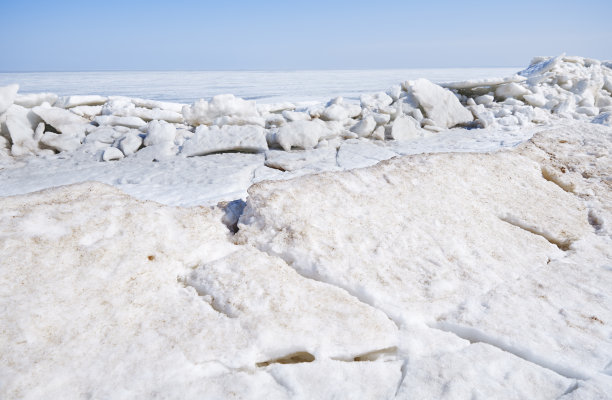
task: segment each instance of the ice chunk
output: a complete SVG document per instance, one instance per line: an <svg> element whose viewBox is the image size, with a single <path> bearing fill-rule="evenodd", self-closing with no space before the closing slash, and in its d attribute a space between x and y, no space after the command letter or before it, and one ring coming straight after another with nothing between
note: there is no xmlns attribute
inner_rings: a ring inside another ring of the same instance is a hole
<svg viewBox="0 0 612 400"><path fill-rule="evenodd" d="M277 141L283 149L287 151L294 147L305 149L311 149L315 147L320 140L334 137L336 134L321 120L316 119L312 121L293 121L279 128L276 138Z"/></svg>
<svg viewBox="0 0 612 400"><path fill-rule="evenodd" d="M40 142L45 145L53 149L61 152L64 151L75 151L81 144L81 140L77 137L63 134L59 134L52 132L45 132L42 136Z"/></svg>
<svg viewBox="0 0 612 400"><path fill-rule="evenodd" d="M118 148L114 147L109 147L104 150L102 157L102 160L105 161L119 160L123 158L124 158L124 154Z"/></svg>
<svg viewBox="0 0 612 400"><path fill-rule="evenodd" d="M42 105L43 103L47 103L52 106L58 98L57 94L51 93L38 93L36 94L18 94L15 99L15 104L17 104L27 108L31 108Z"/></svg>
<svg viewBox="0 0 612 400"><path fill-rule="evenodd" d="M413 118L409 116L401 116L394 121L391 130L391 137L395 140L405 140L417 138L422 136L422 130L420 124Z"/></svg>
<svg viewBox="0 0 612 400"><path fill-rule="evenodd" d="M517 75L513 76L504 78L497 78L479 79L463 81L455 82L450 82L440 83L440 87L441 86L448 89L455 89L460 90L480 88L496 87L497 86L503 84L515 82L523 82L527 80L527 78Z"/></svg>
<svg viewBox="0 0 612 400"><path fill-rule="evenodd" d="M542 94L536 93L538 94L526 94L523 96L525 101L535 107L544 107L548 101Z"/></svg>
<svg viewBox="0 0 612 400"><path fill-rule="evenodd" d="M120 140L119 144L119 148L126 157L136 152L142 145L143 141L138 131L130 131L125 134Z"/></svg>
<svg viewBox="0 0 612 400"><path fill-rule="evenodd" d="M393 98L387 94L383 92L372 94L365 94L361 95L360 99L361 107L364 108L369 108L376 109L388 106L393 102ZM396 94L399 96L399 93Z"/></svg>
<svg viewBox="0 0 612 400"><path fill-rule="evenodd" d="M92 119L92 118L101 114L104 106L78 106L68 109L72 112L75 113L75 114L88 119Z"/></svg>
<svg viewBox="0 0 612 400"><path fill-rule="evenodd" d="M12 104L13 104L18 92L19 86L18 84L11 84L11 85L0 87L0 114L6 112Z"/></svg>
<svg viewBox="0 0 612 400"><path fill-rule="evenodd" d="M287 110L286 110L282 112L282 116L288 121L290 122L294 121L307 120L312 120L311 116L307 113L303 112L299 112Z"/></svg>
<svg viewBox="0 0 612 400"><path fill-rule="evenodd" d="M38 142L40 138L35 137L34 127L40 123L40 118L30 110L18 105L13 105L5 112L6 119L5 123L11 140L12 146L11 151L12 155L17 156L28 154L34 154L38 152L39 148Z"/></svg>
<svg viewBox="0 0 612 400"><path fill-rule="evenodd" d="M536 75L542 75L551 70L561 63L565 54L555 57L538 57L534 58L528 68L520 72L519 71L519 75L526 77L530 77Z"/></svg>
<svg viewBox="0 0 612 400"><path fill-rule="evenodd" d="M173 142L175 138L176 134L176 130L175 126L164 121L153 120L147 124L147 134L144 140L144 145L149 146L157 144L164 142Z"/></svg>
<svg viewBox="0 0 612 400"><path fill-rule="evenodd" d="M140 128L146 126L147 124L144 120L138 117L120 117L112 115L102 115L94 118L94 122L99 125L122 126L130 128Z"/></svg>
<svg viewBox="0 0 612 400"><path fill-rule="evenodd" d="M410 91L422 109L426 117L432 119L439 127L449 128L459 124L469 123L473 120L472 114L465 108L461 104L455 95L451 92L425 79L417 79L419 80L406 82L406 86Z"/></svg>
<svg viewBox="0 0 612 400"><path fill-rule="evenodd" d="M370 136L376 127L377 123L373 116L368 115L350 128L350 131L356 133L360 137L366 137Z"/></svg>
<svg viewBox="0 0 612 400"><path fill-rule="evenodd" d="M321 115L321 119L328 121L343 121L349 118L349 114L347 109L343 105L339 104L331 104L330 106L326 107L323 111Z"/></svg>
<svg viewBox="0 0 612 400"><path fill-rule="evenodd" d="M482 95L475 98L475 103L478 105L482 104L483 105L488 105L494 102L494 97L490 95Z"/></svg>
<svg viewBox="0 0 612 400"><path fill-rule="evenodd" d="M525 95L532 94L529 90L522 86L516 83L509 83L498 86L496 89L495 92L496 97L503 99L511 98L520 99Z"/></svg>
<svg viewBox="0 0 612 400"><path fill-rule="evenodd" d="M200 100L194 103L190 106L185 106L181 109L186 122L191 125L200 125L202 124L211 125L216 118L226 116L239 118L256 117L260 116L254 101L248 101L229 94L220 95L214 96L210 102L204 100Z"/></svg>
<svg viewBox="0 0 612 400"><path fill-rule="evenodd" d="M49 107L37 106L31 110L38 115L44 120L46 124L50 125L58 131L68 136L76 137L80 139L84 138L86 130L89 124L89 121L67 110L56 107Z"/></svg>
<svg viewBox="0 0 612 400"><path fill-rule="evenodd" d="M58 98L53 105L56 107L65 108L69 108L77 106L88 105L103 105L108 99L107 97L96 95L74 95L72 96L66 96Z"/></svg>
<svg viewBox="0 0 612 400"><path fill-rule="evenodd" d="M181 152L187 156L200 156L213 153L234 151L245 152L262 152L268 149L266 138L265 130L259 126L247 125L245 126L228 126L207 128L206 126L200 126L197 128L194 136L184 142Z"/></svg>

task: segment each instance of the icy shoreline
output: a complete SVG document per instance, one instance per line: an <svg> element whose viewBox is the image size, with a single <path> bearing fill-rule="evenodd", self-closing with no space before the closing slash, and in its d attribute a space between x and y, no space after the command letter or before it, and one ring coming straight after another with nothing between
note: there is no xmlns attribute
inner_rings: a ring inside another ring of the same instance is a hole
<svg viewBox="0 0 612 400"><path fill-rule="evenodd" d="M582 58L561 56L547 59L535 58L530 67L518 74L507 78L466 81L436 85L424 80L407 81L384 92L362 95L360 105L336 98L326 103L308 104L259 104L227 95L221 95L189 105L121 97L85 96L58 97L52 94L18 94L16 85L0 89L0 169L0 196L20 194L55 186L93 180L111 184L140 199L157 201L171 205L209 205L246 197L246 188L265 179L286 179L313 172L336 171L367 166L396 156L429 152L462 151L485 152L518 145L543 128L579 122L594 122L609 126L612 103L612 71L607 63Z"/></svg>
<svg viewBox="0 0 612 400"><path fill-rule="evenodd" d="M421 80L362 98L361 106L335 99L326 104L273 108L226 95L187 106L127 98L19 96L14 88L1 88L0 221L0 397L10 399L66 398L299 399L363 398L368 399L606 399L612 391L612 178L609 64L575 57L539 59L519 75L504 79L438 85Z"/></svg>
<svg viewBox="0 0 612 400"><path fill-rule="evenodd" d="M537 125L548 125L560 119L572 119L610 125L612 109L612 70L609 63L577 57L560 56L553 58L536 58L528 68L511 77L450 83L439 86L423 79L408 81L382 92L362 95L359 105L344 102L340 96L322 104L259 104L229 95L217 95L209 101L201 100L189 105L114 96L107 97L95 95L60 97L51 93L20 95L17 84L0 88L0 154L4 156L43 155L81 150L103 161L117 160L142 152L152 160L160 160L177 155L188 157L224 152L239 151L256 153L278 148L285 150L336 147L345 139L364 138L374 141L419 139L454 127L487 128L508 130Z"/></svg>

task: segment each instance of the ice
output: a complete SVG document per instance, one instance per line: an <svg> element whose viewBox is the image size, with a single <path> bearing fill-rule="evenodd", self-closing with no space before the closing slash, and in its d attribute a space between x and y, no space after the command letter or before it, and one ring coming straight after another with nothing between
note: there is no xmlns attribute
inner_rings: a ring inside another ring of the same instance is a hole
<svg viewBox="0 0 612 400"><path fill-rule="evenodd" d="M37 106L31 110L41 118L47 124L51 126L64 135L74 137L81 139L85 136L85 131L89 122L89 121L62 108Z"/></svg>
<svg viewBox="0 0 612 400"><path fill-rule="evenodd" d="M97 116L101 114L103 110L103 106L97 105L99 106L77 106L70 109L71 112L75 113L75 114L88 119L92 119Z"/></svg>
<svg viewBox="0 0 612 400"><path fill-rule="evenodd" d="M176 134L176 127L164 121L153 120L147 124L147 134L144 139L143 144L146 146L150 146L158 144L165 142L173 142L175 138Z"/></svg>
<svg viewBox="0 0 612 400"><path fill-rule="evenodd" d="M565 246L588 232L587 211L576 198L544 179L539 165L524 158L507 153L485 155L465 154L447 154L408 157L380 163L370 169L303 177L287 182L263 182L250 188L245 213L241 219L238 235L242 240L283 258L304 275L334 283L360 298L383 309L397 321L408 320L417 316L428 319L439 310L449 310L466 292L483 291L509 279L513 279L561 254L558 246ZM326 214L317 213L316 209L337 210ZM287 234L299 231L299 236ZM468 273L471 279L461 279Z"/></svg>
<svg viewBox="0 0 612 400"><path fill-rule="evenodd" d="M90 106L101 105L105 103L108 99L107 97L95 95L75 95L71 96L62 97L58 98L53 105L56 107L65 108L69 108L77 106Z"/></svg>
<svg viewBox="0 0 612 400"><path fill-rule="evenodd" d="M81 145L81 141L78 137L61 134L59 134L52 132L46 132L41 136L40 142L48 147L60 152L65 151L69 152L77 149Z"/></svg>
<svg viewBox="0 0 612 400"><path fill-rule="evenodd" d="M414 139L423 136L423 131L419 123L415 119L410 116L401 116L394 121L391 130L391 137L395 140L405 140Z"/></svg>
<svg viewBox="0 0 612 400"><path fill-rule="evenodd" d="M521 86L516 83L507 83L497 86L495 91L495 95L499 98L504 99L512 98L517 99L521 99L525 95L532 94L529 90Z"/></svg>
<svg viewBox="0 0 612 400"><path fill-rule="evenodd" d="M237 98L230 94L214 96L211 101L201 100L192 104L191 106L183 106L182 111L185 121L191 125L211 125L216 118L226 116L233 117L239 120L242 118L259 117L259 113L256 106L255 102Z"/></svg>
<svg viewBox="0 0 612 400"><path fill-rule="evenodd" d="M264 129L258 126L248 125L246 126L224 126L220 128L216 127L209 128L205 126L199 126L196 130L195 135L185 141L182 147L181 153L187 156L200 156L213 153L236 151L249 152L265 152L268 148Z"/></svg>
<svg viewBox="0 0 612 400"><path fill-rule="evenodd" d="M459 124L464 124L472 121L473 117L471 113L463 107L453 93L424 79L420 79L415 81L410 81L406 83L406 87L418 102L423 111L425 116L435 122L437 126L449 128Z"/></svg>
<svg viewBox="0 0 612 400"><path fill-rule="evenodd" d="M218 210L172 208L133 199L105 185L91 183L50 190L25 197L3 198L0 216L6 240L2 259L13 267L0 272L4 290L2 316L6 329L0 340L4 360L2 397L75 396L82 392L146 394L153 391L197 398L216 390L223 397L241 387L246 371L261 387L248 395L286 392L267 377L270 370L293 386L308 387L311 378L299 369L276 367L286 357L298 363L311 361L319 373L335 371L338 380L344 373L354 379L366 373L390 375L369 391L387 393L397 388L400 364L373 363L362 367L343 367L357 357L391 347L397 343L397 328L383 313L364 304L337 287L303 278L282 261L248 247L232 245ZM18 280L21 284L7 285Z"/></svg>
<svg viewBox="0 0 612 400"><path fill-rule="evenodd" d="M119 160L125 157L121 150L115 147L109 147L104 150L102 157L102 160L105 161Z"/></svg>
<svg viewBox="0 0 612 400"><path fill-rule="evenodd" d="M15 99L14 103L27 108L31 108L42 105L43 103L47 103L50 105L54 104L58 98L57 94L51 93L43 93L35 94L32 93L28 94L18 94Z"/></svg>
<svg viewBox="0 0 612 400"><path fill-rule="evenodd" d="M315 149L302 151L298 150L294 151L289 151L271 150L266 153L265 166L277 169L283 171L294 171L308 169L319 171L333 170L337 165L337 150L334 148L325 147Z"/></svg>
<svg viewBox="0 0 612 400"><path fill-rule="evenodd" d="M350 131L356 133L360 137L366 137L370 136L376 127L377 126L377 122L373 116L367 116L357 123L350 128ZM382 122L383 124L386 122Z"/></svg>
<svg viewBox="0 0 612 400"><path fill-rule="evenodd" d="M138 117L130 116L132 117L122 117L111 115L103 115L101 116L96 116L93 121L98 125L121 126L132 128L141 128L146 126L147 124L144 120Z"/></svg>
<svg viewBox="0 0 612 400"><path fill-rule="evenodd" d="M35 133L34 129L38 124L40 120L36 114L25 108L17 105L11 105L5 114L6 118L5 123L9 134L12 145L11 152L13 156L19 156L27 154L34 154L38 152L39 148L38 142L40 138L35 137Z"/></svg>
<svg viewBox="0 0 612 400"><path fill-rule="evenodd" d="M336 135L322 120L316 119L312 121L299 120L290 122L280 127L276 135L276 140L281 147L286 151L290 150L294 147L304 149L311 149L315 147L321 139L333 138Z"/></svg>
<svg viewBox="0 0 612 400"><path fill-rule="evenodd" d="M19 88L19 84L13 84L8 86L0 87L0 114L6 112L13 103L17 95Z"/></svg>
<svg viewBox="0 0 612 400"><path fill-rule="evenodd" d="M127 156L133 154L140 148L143 143L142 139L137 131L132 131L126 133L120 140L119 145L119 149Z"/></svg>
<svg viewBox="0 0 612 400"><path fill-rule="evenodd" d="M83 397L296 398L606 398L612 386L610 273L612 256L611 127L610 65L584 57L538 57L523 75L436 85L425 80L324 102L261 104L224 94L188 105L118 96L65 96L58 107L52 94L18 94L0 117L0 197L0 208L0 285L0 320L5 328L0 338L0 398ZM472 119L455 122L466 111Z"/></svg>

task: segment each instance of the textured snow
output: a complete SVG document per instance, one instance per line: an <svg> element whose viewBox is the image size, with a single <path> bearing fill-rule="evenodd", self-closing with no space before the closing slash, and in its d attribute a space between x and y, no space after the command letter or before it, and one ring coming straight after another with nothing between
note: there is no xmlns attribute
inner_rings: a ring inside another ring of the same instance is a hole
<svg viewBox="0 0 612 400"><path fill-rule="evenodd" d="M611 79L609 64L590 59L564 56L536 58L519 76L435 85L423 80L360 96L359 104L336 97L325 103L264 105L225 94L188 105L116 96L22 95L13 86L0 90L7 106L0 121L0 398L320 398L499 398L550 399L607 398L612 388L611 301L612 242Z"/></svg>

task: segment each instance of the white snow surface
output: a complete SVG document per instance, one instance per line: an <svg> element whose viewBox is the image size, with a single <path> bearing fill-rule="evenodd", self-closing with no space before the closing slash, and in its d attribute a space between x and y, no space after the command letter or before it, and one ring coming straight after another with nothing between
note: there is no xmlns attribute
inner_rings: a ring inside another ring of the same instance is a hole
<svg viewBox="0 0 612 400"><path fill-rule="evenodd" d="M509 77L440 84L419 80L361 96L359 104L336 97L325 103L261 104L224 94L189 105L109 95L64 96L18 93L16 84L0 90L0 399L121 398L462 399L607 399L612 388L612 159L612 71L606 62L564 55L535 58L527 69Z"/></svg>

